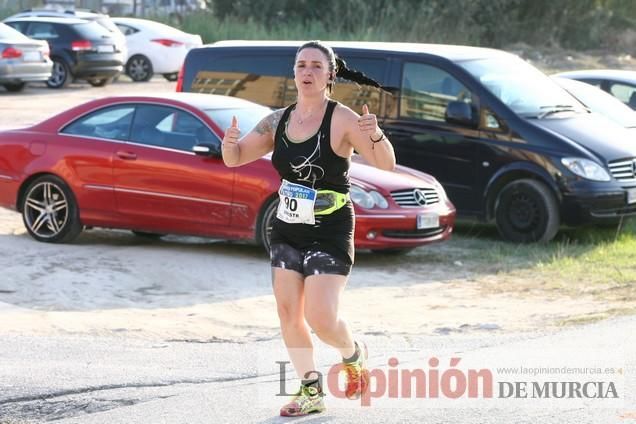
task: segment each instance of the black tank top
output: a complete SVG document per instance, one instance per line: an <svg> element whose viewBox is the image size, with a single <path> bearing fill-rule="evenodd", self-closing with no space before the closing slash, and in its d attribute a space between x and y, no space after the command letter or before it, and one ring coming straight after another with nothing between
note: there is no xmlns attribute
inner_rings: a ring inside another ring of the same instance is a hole
<svg viewBox="0 0 636 424"><path fill-rule="evenodd" d="M338 156L331 147L330 134L332 116L337 102L329 100L328 104L318 132L303 142L292 142L287 135L286 130L290 114L296 104L290 106L285 110L277 128L274 141L274 147L271 160L273 165L278 172L282 179L316 189L326 189L344 193L348 193L350 185L349 178L350 159Z"/></svg>
<svg viewBox="0 0 636 424"><path fill-rule="evenodd" d="M349 175L350 160L339 156L332 150L330 142L331 119L337 103L329 100L324 117L318 132L308 139L300 143L290 142L285 130L290 114L295 104L285 110L276 131L272 156L272 164L283 179L315 189L327 189L347 194L350 188ZM350 264L354 262L354 211L350 200L346 205L329 215L316 216L316 224L290 224L275 218L272 226L271 244L286 243L297 249L315 249L327 252Z"/></svg>

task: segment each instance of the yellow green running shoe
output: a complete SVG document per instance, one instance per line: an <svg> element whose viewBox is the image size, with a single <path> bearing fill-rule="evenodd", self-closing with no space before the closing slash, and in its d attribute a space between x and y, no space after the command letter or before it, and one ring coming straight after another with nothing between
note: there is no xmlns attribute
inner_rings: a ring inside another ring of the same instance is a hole
<svg viewBox="0 0 636 424"><path fill-rule="evenodd" d="M290 402L282 407L280 411L280 415L290 417L307 415L313 413L319 413L325 411L325 406L323 400L324 394L314 387L301 386L298 393L294 396Z"/></svg>
<svg viewBox="0 0 636 424"><path fill-rule="evenodd" d="M346 385L345 394L348 399L358 399L361 395L366 393L369 388L369 372L366 364L368 357L368 350L366 345L364 342L356 343L359 349L359 358L354 362L343 364L343 369L346 375Z"/></svg>

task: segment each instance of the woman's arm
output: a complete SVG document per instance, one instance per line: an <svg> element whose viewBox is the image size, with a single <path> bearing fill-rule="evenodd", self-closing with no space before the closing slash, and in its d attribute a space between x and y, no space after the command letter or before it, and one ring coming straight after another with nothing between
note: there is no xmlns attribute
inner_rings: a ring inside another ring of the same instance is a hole
<svg viewBox="0 0 636 424"><path fill-rule="evenodd" d="M392 145L381 129L378 127L376 114L369 114L368 107L365 103L363 107L363 115L360 116L349 108L343 108L348 115L346 120L347 124L346 138L356 151L370 164L384 170L393 170L396 163L396 159Z"/></svg>
<svg viewBox="0 0 636 424"><path fill-rule="evenodd" d="M273 150L275 132L284 110L283 108L270 114L264 118L257 124L253 130L241 138L238 120L234 116L231 127L226 130L222 143L222 155L225 165L229 167L234 167L246 164L258 159Z"/></svg>

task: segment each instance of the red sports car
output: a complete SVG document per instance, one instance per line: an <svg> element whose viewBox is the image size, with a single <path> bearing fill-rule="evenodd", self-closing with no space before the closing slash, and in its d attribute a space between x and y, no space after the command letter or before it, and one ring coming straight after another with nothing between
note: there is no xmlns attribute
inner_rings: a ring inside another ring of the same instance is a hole
<svg viewBox="0 0 636 424"><path fill-rule="evenodd" d="M220 157L220 140L233 115L237 116L244 132L271 111L243 99L205 94L172 93L160 96L130 96L105 98L88 102L63 112L32 127L0 132L0 205L20 212L28 232L39 242L70 242L86 227L128 228L138 234L186 234L228 239L252 240L268 247L269 233L276 208L280 181L267 156L243 167L227 168ZM455 210L440 184L430 175L402 167L391 173L365 165L357 159L351 165L351 195L356 215L355 240L357 248L404 250L450 237L454 225Z"/></svg>

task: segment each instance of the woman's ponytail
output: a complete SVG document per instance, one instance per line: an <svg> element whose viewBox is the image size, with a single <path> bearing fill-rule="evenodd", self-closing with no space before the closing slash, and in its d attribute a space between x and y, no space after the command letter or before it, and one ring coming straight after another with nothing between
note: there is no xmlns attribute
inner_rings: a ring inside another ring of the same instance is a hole
<svg viewBox="0 0 636 424"><path fill-rule="evenodd" d="M336 76L347 80L361 84L372 86L378 88L382 88L382 86L376 81L359 71L349 69L347 66L345 61L340 57L336 57Z"/></svg>

